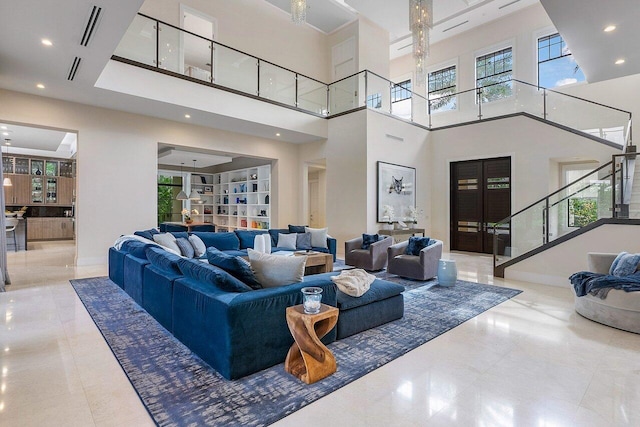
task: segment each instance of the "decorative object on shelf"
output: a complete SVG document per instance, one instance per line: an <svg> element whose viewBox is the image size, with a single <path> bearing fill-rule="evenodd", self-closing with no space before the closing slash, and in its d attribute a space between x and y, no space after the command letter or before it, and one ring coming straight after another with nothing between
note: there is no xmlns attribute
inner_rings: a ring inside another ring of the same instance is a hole
<svg viewBox="0 0 640 427"><path fill-rule="evenodd" d="M176 198L176 200L187 200L188 198L188 196L182 187L180 191L177 195ZM183 167L184 163L181 163L180 172L180 176L182 180L183 178Z"/></svg>
<svg viewBox="0 0 640 427"><path fill-rule="evenodd" d="M304 312L307 314L315 314L320 311L322 294L322 288L316 287L303 287L301 291L303 295L303 302Z"/></svg>
<svg viewBox="0 0 640 427"><path fill-rule="evenodd" d="M251 174L250 177L251 180L256 180L258 175L254 173L255 174ZM255 191L257 191L256 189Z"/></svg>
<svg viewBox="0 0 640 427"><path fill-rule="evenodd" d="M437 271L438 284L441 286L448 287L452 286L456 283L457 277L457 269L456 265L455 260L450 260L440 259L438 265L438 273Z"/></svg>
<svg viewBox="0 0 640 427"><path fill-rule="evenodd" d="M291 14L292 20L296 25L300 25L306 22L306 18L307 4L306 0L291 0Z"/></svg>
<svg viewBox="0 0 640 427"><path fill-rule="evenodd" d="M407 209L407 221L411 221L410 227L412 228L416 228L417 226L418 218L423 216L423 209L419 209L415 206L409 206Z"/></svg>
<svg viewBox="0 0 640 427"><path fill-rule="evenodd" d="M397 223L400 229L408 229L408 228L407 224L403 221L402 220L398 220Z"/></svg>
<svg viewBox="0 0 640 427"><path fill-rule="evenodd" d="M192 188L190 193L188 197L191 200L200 200L200 195L196 189L194 188ZM195 175L196 167L196 161L194 158L193 163L194 161L193 171Z"/></svg>
<svg viewBox="0 0 640 427"><path fill-rule="evenodd" d="M212 193L212 187L209 186L205 186L203 190L205 194Z"/></svg>
<svg viewBox="0 0 640 427"><path fill-rule="evenodd" d="M182 209L181 213L184 217L185 223L189 224L193 221L191 218L189 209L185 209Z"/></svg>
<svg viewBox="0 0 640 427"><path fill-rule="evenodd" d="M265 204L269 204L269 199L270 201L269 195L266 195L265 198Z"/></svg>
<svg viewBox="0 0 640 427"><path fill-rule="evenodd" d="M400 219L407 206L415 206L416 192L416 172L415 168L378 161L377 176L377 204L378 208L377 217L377 222L393 222L396 211ZM387 206L395 208L390 214L385 212Z"/></svg>
<svg viewBox="0 0 640 427"><path fill-rule="evenodd" d="M394 214L395 210L393 206L389 205L384 205L383 208L383 212L382 221L387 223L382 225L382 229L387 230L392 230L393 228L393 222Z"/></svg>
<svg viewBox="0 0 640 427"><path fill-rule="evenodd" d="M433 25L433 0L409 0L410 29L412 34L413 48L413 55L415 60L416 78L416 86L422 86L426 81L427 74L426 71L426 60L429 55L429 32Z"/></svg>
<svg viewBox="0 0 640 427"><path fill-rule="evenodd" d="M207 184L205 176L200 175L202 185L203 184ZM194 161L195 163L195 160Z"/></svg>

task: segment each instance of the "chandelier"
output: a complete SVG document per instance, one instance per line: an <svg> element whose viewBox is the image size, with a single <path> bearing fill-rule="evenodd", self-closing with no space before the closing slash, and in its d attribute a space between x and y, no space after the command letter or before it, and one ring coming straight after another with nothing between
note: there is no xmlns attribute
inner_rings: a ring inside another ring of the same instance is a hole
<svg viewBox="0 0 640 427"><path fill-rule="evenodd" d="M306 0L291 0L291 16L294 23L298 25L302 24L306 22L306 13L307 7Z"/></svg>
<svg viewBox="0 0 640 427"><path fill-rule="evenodd" d="M421 86L426 80L426 60L429 55L429 32L433 25L433 0L409 0L410 10L410 29L412 34L413 44L413 55L415 60L416 76L416 85Z"/></svg>

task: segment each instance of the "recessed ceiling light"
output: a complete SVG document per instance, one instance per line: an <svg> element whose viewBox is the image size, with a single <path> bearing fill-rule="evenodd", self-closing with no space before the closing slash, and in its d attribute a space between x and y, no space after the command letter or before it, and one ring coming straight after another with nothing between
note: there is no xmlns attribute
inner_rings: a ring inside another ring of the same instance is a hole
<svg viewBox="0 0 640 427"><path fill-rule="evenodd" d="M278 137L282 135L280 133L276 133L276 137L277 135Z"/></svg>
<svg viewBox="0 0 640 427"><path fill-rule="evenodd" d="M625 63L625 59L619 59L615 61L615 63L616 65L620 65Z"/></svg>
<svg viewBox="0 0 640 427"><path fill-rule="evenodd" d="M9 129L6 127L8 126L3 126L5 125L1 126L0 125L0 129L5 130Z"/></svg>
<svg viewBox="0 0 640 427"><path fill-rule="evenodd" d="M9 136L9 132L2 132L2 135L5 136Z"/></svg>
<svg viewBox="0 0 640 427"><path fill-rule="evenodd" d="M614 25L610 25L604 28L604 32L611 32L615 30L616 28L616 26Z"/></svg>
<svg viewBox="0 0 640 427"><path fill-rule="evenodd" d="M185 114L184 117L188 119L188 118L192 118L191 117L189 114Z"/></svg>
<svg viewBox="0 0 640 427"><path fill-rule="evenodd" d="M40 89L45 89L45 85L41 83L39 83L35 86Z"/></svg>
<svg viewBox="0 0 640 427"><path fill-rule="evenodd" d="M11 143L7 141L6 143L5 141L5 145L10 146L11 144Z"/></svg>
<svg viewBox="0 0 640 427"><path fill-rule="evenodd" d="M43 38L42 40L41 38L41 43L46 46L52 46L53 44L51 40Z"/></svg>

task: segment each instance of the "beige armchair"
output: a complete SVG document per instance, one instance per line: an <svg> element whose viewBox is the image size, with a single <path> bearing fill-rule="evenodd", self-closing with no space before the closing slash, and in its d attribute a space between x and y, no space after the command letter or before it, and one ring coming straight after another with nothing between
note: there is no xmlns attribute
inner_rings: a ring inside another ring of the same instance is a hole
<svg viewBox="0 0 640 427"><path fill-rule="evenodd" d="M419 256L410 255L404 254L409 241L405 241L388 247L388 263L387 272L391 274L395 274L400 276L418 280L427 280L436 276L438 271L438 263L442 255L442 251L443 245L442 241L431 239L437 242L421 250Z"/></svg>
<svg viewBox="0 0 640 427"><path fill-rule="evenodd" d="M363 241L362 237L352 239L345 242L345 264L372 271L377 270L381 270L385 268L387 264L387 250L393 243L393 238L389 236L380 236L384 238L370 245L369 249L362 249L362 245Z"/></svg>

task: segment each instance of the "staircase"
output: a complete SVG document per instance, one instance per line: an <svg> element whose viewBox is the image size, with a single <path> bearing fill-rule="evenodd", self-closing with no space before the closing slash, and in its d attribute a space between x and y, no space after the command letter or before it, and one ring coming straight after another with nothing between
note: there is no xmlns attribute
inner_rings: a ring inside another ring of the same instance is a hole
<svg viewBox="0 0 640 427"><path fill-rule="evenodd" d="M634 146L626 146L628 153L613 155L611 161L542 199L535 202L524 209L495 224L493 229L494 237L494 277L503 277L506 268L606 223L629 223L638 224L640 217L640 167L636 167L640 159L640 155L636 155ZM563 224L567 218L567 225Z"/></svg>

